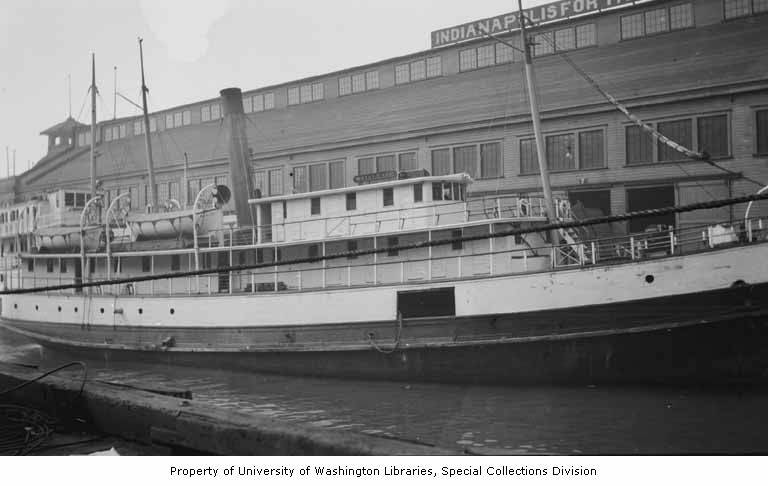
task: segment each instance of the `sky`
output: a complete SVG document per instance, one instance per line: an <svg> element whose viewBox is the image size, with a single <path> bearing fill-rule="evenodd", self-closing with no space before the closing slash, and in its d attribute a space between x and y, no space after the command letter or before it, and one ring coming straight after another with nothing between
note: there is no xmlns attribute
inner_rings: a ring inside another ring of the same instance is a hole
<svg viewBox="0 0 768 486"><path fill-rule="evenodd" d="M5 148L16 152L16 173L21 173L47 153L47 139L38 133L66 119L69 114L83 123L90 124L90 103L86 95L90 84L90 53L96 55L97 117L101 120L140 114L138 108L119 98L114 109L115 71L117 92L140 104L140 83L138 37L143 37L150 112L218 96L219 91L227 86L249 90L429 49L431 31L517 10L515 0L484 0L473 2L451 0L321 1L293 0L119 0L1 0L0 13L0 157L5 158ZM542 0L523 0L524 8L550 2ZM0 177L6 177L6 164L0 161Z"/></svg>

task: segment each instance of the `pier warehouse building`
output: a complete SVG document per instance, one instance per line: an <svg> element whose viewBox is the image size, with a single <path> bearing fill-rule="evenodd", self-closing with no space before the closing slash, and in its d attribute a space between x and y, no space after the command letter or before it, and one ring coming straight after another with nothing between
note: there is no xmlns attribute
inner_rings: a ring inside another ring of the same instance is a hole
<svg viewBox="0 0 768 486"><path fill-rule="evenodd" d="M604 0L609 8L541 23L530 29L547 159L553 190L581 206L587 215L613 214L755 193L768 178L768 0L689 0L630 2ZM267 197L356 186L355 176L392 171L426 170L431 176L467 172L474 180L468 197L537 194L541 191L521 53L498 39L468 35L469 29L432 33L432 49L272 86L255 87L241 79L250 173L255 195ZM213 92L211 98L150 113L150 127L158 201L173 199L189 206L200 189L210 183L229 184L228 142L222 127L223 112L220 98ZM26 173L0 183L3 190L0 229L3 256L26 251L32 245L36 202L46 197L74 210L82 208L89 192L90 127L70 119L41 132L49 138L48 153ZM131 211L143 211L149 199L143 122L140 116L100 122L96 133L97 177L108 201L125 191L131 194ZM645 122L684 146L709 153L715 164L693 161L659 143L630 122L559 54L563 54ZM615 224L608 230L620 233L641 232L650 224L680 227L743 217L744 207L731 207ZM501 40L520 46L519 32L499 33ZM599 2L568 0L570 13ZM306 206L306 218L325 209Z"/></svg>

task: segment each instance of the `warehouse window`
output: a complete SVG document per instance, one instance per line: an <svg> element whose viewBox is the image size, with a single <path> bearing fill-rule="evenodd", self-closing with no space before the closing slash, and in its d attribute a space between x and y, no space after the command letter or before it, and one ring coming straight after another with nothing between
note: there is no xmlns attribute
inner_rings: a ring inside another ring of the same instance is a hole
<svg viewBox="0 0 768 486"><path fill-rule="evenodd" d="M472 178L486 179L503 177L501 151L501 142L465 145L448 148L435 149L431 151L432 175L446 175L456 173L468 173Z"/></svg>
<svg viewBox="0 0 768 486"><path fill-rule="evenodd" d="M756 112L756 150L759 155L768 154L768 110L760 110Z"/></svg>
<svg viewBox="0 0 768 486"><path fill-rule="evenodd" d="M376 172L375 167L375 160L372 156L358 159L358 175L370 174Z"/></svg>
<svg viewBox="0 0 768 486"><path fill-rule="evenodd" d="M385 155L381 156L376 156L376 172L385 172L396 171L395 155Z"/></svg>
<svg viewBox="0 0 768 486"><path fill-rule="evenodd" d="M539 56L554 53L554 37L552 32L543 33L534 35L533 40L534 45L533 52L533 56Z"/></svg>
<svg viewBox="0 0 768 486"><path fill-rule="evenodd" d="M378 71L372 71L364 73L359 73L354 75L342 77L338 79L339 85L339 95L342 96L366 91L379 88L379 82Z"/></svg>
<svg viewBox="0 0 768 486"><path fill-rule="evenodd" d="M545 150L547 161L547 166L550 171L586 170L605 167L605 149L604 142L605 134L603 129L596 129L545 136ZM532 174L539 173L538 156L534 139L525 139L520 141L521 174Z"/></svg>
<svg viewBox="0 0 768 486"><path fill-rule="evenodd" d="M660 9L655 9L645 12L645 31L647 35L669 31L669 26L667 12L667 8L658 8Z"/></svg>
<svg viewBox="0 0 768 486"><path fill-rule="evenodd" d="M673 30L677 30L693 26L694 25L693 18L693 11L692 4L686 3L670 7L670 28Z"/></svg>
<svg viewBox="0 0 768 486"><path fill-rule="evenodd" d="M593 24L589 24L581 25L576 27L576 47L578 48L592 46L596 45L596 25L592 23Z"/></svg>
<svg viewBox="0 0 768 486"><path fill-rule="evenodd" d="M693 136L692 123L690 119L685 120L680 120L657 123L657 131L685 147L691 148L693 146L692 141ZM682 154L660 141L657 141L658 151L658 160L661 162L665 161L678 160L684 157Z"/></svg>
<svg viewBox="0 0 768 486"><path fill-rule="evenodd" d="M427 71L427 77L430 78L437 77L442 75L442 65L440 56L435 56L426 59Z"/></svg>
<svg viewBox="0 0 768 486"><path fill-rule="evenodd" d="M730 155L730 124L729 117L725 114L717 114L647 124L673 141L687 148L705 151L714 157L724 157ZM686 159L685 155L660 141L654 142L654 138L638 126L630 125L625 128L626 141L626 165L633 165L682 160Z"/></svg>
<svg viewBox="0 0 768 486"><path fill-rule="evenodd" d="M244 98L244 110L246 113L266 111L274 108L274 93L267 93L263 94L259 94Z"/></svg>
<svg viewBox="0 0 768 486"><path fill-rule="evenodd" d="M639 126L633 125L625 127L626 141L627 165L648 163L653 162L653 137Z"/></svg>
<svg viewBox="0 0 768 486"><path fill-rule="evenodd" d="M460 51L459 60L459 65L460 71L465 71L472 70L477 68L477 49L475 48Z"/></svg>
<svg viewBox="0 0 768 486"><path fill-rule="evenodd" d="M630 39L645 36L643 14L639 13L637 14L629 15L621 17L621 35L622 39Z"/></svg>
<svg viewBox="0 0 768 486"><path fill-rule="evenodd" d="M751 12L751 0L724 0L724 14L726 19L734 18L749 15Z"/></svg>
<svg viewBox="0 0 768 486"><path fill-rule="evenodd" d="M495 64L495 55L494 44L483 46L477 48L477 67L481 68L484 67L491 66Z"/></svg>
<svg viewBox="0 0 768 486"><path fill-rule="evenodd" d="M395 71L395 80L396 84L401 84L410 82L410 68L409 64L402 64L396 66Z"/></svg>
<svg viewBox="0 0 768 486"><path fill-rule="evenodd" d="M574 133L566 134L547 136L545 140L545 150L548 166L552 171L576 169L575 157L573 154L575 143Z"/></svg>
<svg viewBox="0 0 768 486"><path fill-rule="evenodd" d="M693 8L691 3L684 3L670 7L666 7L650 9L644 12L622 16L620 21L621 35L622 40L627 40L660 33L692 27L694 25L693 12Z"/></svg>
<svg viewBox="0 0 768 486"><path fill-rule="evenodd" d="M337 161L325 162L312 164L308 166L299 166L293 168L294 180L294 191L297 192L315 191L340 188L345 186L345 163L342 159ZM275 173L273 177L279 177ZM280 169L273 169L274 172ZM273 176L272 171L269 176Z"/></svg>
<svg viewBox="0 0 768 486"><path fill-rule="evenodd" d="M406 152L398 155L398 171L405 171L414 170L418 169L418 163L416 157L416 152Z"/></svg>
<svg viewBox="0 0 768 486"><path fill-rule="evenodd" d="M395 66L395 84L403 84L435 77L442 76L441 58L438 56L428 58L412 61L408 63L400 64ZM378 78L376 81L378 88Z"/></svg>
<svg viewBox="0 0 768 486"><path fill-rule="evenodd" d="M288 88L288 105L294 105L302 103L308 103L324 99L324 83L311 83L313 84L308 84L297 87Z"/></svg>
<svg viewBox="0 0 768 486"><path fill-rule="evenodd" d="M309 166L309 177L310 191L317 191L327 189L328 185L327 170L327 164L314 164Z"/></svg>
<svg viewBox="0 0 768 486"><path fill-rule="evenodd" d="M415 151L404 152L363 157L358 159L358 175L362 175L379 172L412 170L417 169L416 155Z"/></svg>
<svg viewBox="0 0 768 486"><path fill-rule="evenodd" d="M300 103L299 91L299 87L293 87L288 89L288 105L296 105Z"/></svg>
<svg viewBox="0 0 768 486"><path fill-rule="evenodd" d="M592 130L579 133L579 155L578 159L581 168L601 168L605 166L604 149L604 138L602 130Z"/></svg>
<svg viewBox="0 0 768 486"><path fill-rule="evenodd" d="M728 120L727 115L718 115L714 116L701 117L697 118L698 150L701 152L706 152L712 157L725 156L729 154Z"/></svg>
<svg viewBox="0 0 768 486"><path fill-rule="evenodd" d="M576 48L576 44L575 29L571 28L568 28L555 31L555 44L559 50L568 50Z"/></svg>

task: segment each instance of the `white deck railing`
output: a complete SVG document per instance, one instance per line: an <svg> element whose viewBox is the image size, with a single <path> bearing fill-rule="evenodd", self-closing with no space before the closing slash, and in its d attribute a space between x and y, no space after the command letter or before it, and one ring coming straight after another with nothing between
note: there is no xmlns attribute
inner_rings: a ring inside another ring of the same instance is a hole
<svg viewBox="0 0 768 486"><path fill-rule="evenodd" d="M227 271L200 276L175 277L124 285L105 285L84 291L96 294L123 295L153 295L158 296L229 293L248 293L317 290L323 289L435 281L549 271L553 268L583 267L688 254L724 246L746 244L768 239L767 219L753 218L739 228L728 225L707 225L591 240L576 243L500 250L493 249L495 239L488 239L488 250L473 252L466 248L461 255L440 255L437 249L445 246L403 250L397 259L383 254L362 255L353 259L345 257L300 264L281 263L251 270ZM11 288L32 288L76 283L72 273L55 277L23 276L17 270L6 270L6 280ZM187 269L193 269L193 259L188 254ZM123 278L129 275L118 273L112 278ZM229 251L230 265L237 265ZM64 290L57 293L72 294L75 290ZM88 275L89 279L98 280L100 275Z"/></svg>

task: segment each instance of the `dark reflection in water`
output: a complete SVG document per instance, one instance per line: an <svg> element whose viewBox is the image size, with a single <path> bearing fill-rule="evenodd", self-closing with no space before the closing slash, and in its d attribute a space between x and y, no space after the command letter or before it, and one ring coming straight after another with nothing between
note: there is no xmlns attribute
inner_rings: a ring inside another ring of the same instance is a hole
<svg viewBox="0 0 768 486"><path fill-rule="evenodd" d="M301 424L352 431L434 445L460 451L468 448L489 453L540 454L729 454L768 453L768 393L762 390L710 389L689 389L666 387L498 387L355 381L239 373L132 363L108 364L89 362L89 377L147 388L168 388L191 391L195 400L220 407ZM43 356L40 348L0 330L0 361L40 365L46 369L62 363Z"/></svg>

